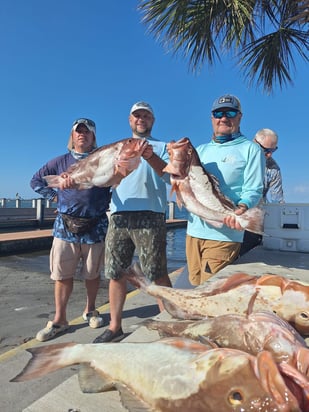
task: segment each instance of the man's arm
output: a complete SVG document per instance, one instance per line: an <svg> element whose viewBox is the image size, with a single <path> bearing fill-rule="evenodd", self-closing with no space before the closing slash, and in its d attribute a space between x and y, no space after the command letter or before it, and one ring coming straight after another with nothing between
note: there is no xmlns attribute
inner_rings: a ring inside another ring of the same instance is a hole
<svg viewBox="0 0 309 412"><path fill-rule="evenodd" d="M149 144L144 151L142 155L142 156L149 164L155 171L160 177L165 173L161 170L168 164L158 156L153 151L152 145Z"/></svg>

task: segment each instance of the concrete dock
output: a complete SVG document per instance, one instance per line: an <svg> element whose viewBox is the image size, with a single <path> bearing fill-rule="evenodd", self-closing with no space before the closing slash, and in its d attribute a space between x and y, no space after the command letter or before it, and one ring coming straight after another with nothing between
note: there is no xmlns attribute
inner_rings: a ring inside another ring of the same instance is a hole
<svg viewBox="0 0 309 412"><path fill-rule="evenodd" d="M47 345L64 342L91 343L95 337L102 333L103 329L90 329L80 317L72 319L70 332L56 338L43 344L33 339L0 355L0 383L2 390L0 405L0 410L7 412L40 412L44 411L57 412L125 412L117 391L94 394L85 394L80 391L77 375L78 366L64 369L38 379L26 382L16 383L8 382L24 368L30 356L25 349L39 345ZM213 279L239 272L243 272L255 275L261 275L267 273L276 274L304 282L309 283L309 253L287 252L266 249L260 246L248 253L231 265L219 272ZM123 313L123 327L126 337L123 341L140 342L147 342L159 339L156 331L149 331L143 326L138 325L145 319L152 317L168 319L169 315L165 312L159 314L155 299L137 290L132 290L128 294ZM187 288L191 286L187 283L186 268L180 268L170 275L175 288ZM109 314L109 305L105 304L98 308L108 319ZM121 345L121 342L114 344Z"/></svg>

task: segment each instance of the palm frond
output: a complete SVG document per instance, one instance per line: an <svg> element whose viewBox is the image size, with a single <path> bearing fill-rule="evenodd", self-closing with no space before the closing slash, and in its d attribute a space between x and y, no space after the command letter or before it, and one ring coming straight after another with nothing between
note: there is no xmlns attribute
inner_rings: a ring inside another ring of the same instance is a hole
<svg viewBox="0 0 309 412"><path fill-rule="evenodd" d="M291 66L295 69L293 54L295 48L300 56L307 61L309 61L306 49L308 52L307 34L302 31L295 30L291 28L283 28L275 32L264 36L254 42L247 45L240 54L240 64L243 70L245 76L251 85L255 79L257 84L262 85L268 93L272 91L274 82L278 82L281 89L285 84L292 83L291 70Z"/></svg>
<svg viewBox="0 0 309 412"><path fill-rule="evenodd" d="M270 91L278 81L280 87L293 81L290 70L294 65L293 52L308 61L307 55L309 32L304 27L308 20L309 0L140 0L138 8L142 15L142 21L148 28L148 32L157 39L169 53L180 54L189 61L189 67L193 72L201 68L203 64L213 65L216 61L220 62L220 58L223 53L228 53L237 60L244 72L244 76L251 83L256 76L258 82L266 91Z"/></svg>

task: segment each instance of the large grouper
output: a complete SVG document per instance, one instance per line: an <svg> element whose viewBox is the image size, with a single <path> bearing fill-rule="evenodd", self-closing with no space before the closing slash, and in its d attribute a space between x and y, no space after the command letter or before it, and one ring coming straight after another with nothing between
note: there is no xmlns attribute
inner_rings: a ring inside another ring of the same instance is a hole
<svg viewBox="0 0 309 412"><path fill-rule="evenodd" d="M200 287L193 289L182 289L160 286L150 282L143 273L138 262L135 262L124 271L129 282L146 293L162 300L164 307L169 314L175 318L197 320L207 317L214 317L230 313L243 314L265 310L273 312L290 324L303 336L309 335L309 285L274 274L267 274L260 276L253 276L243 273L237 273L205 283Z"/></svg>
<svg viewBox="0 0 309 412"><path fill-rule="evenodd" d="M270 352L262 351L256 357L241 351L223 348L209 349L203 344L182 338L167 338L167 339L144 343L135 343L123 342L119 343L85 344L66 343L27 349L33 356L21 374L11 380L17 382L35 378L71 365L82 364L79 374L80 386L83 392L100 392L116 388L120 393L122 402L126 409L132 412L140 411L157 412L271 412L300 412L301 410L297 399L287 386ZM105 402L102 396L102 407ZM292 367L288 366L293 374Z"/></svg>
<svg viewBox="0 0 309 412"><path fill-rule="evenodd" d="M121 181L124 178L137 168L141 161L141 156L149 142L144 138L127 138L98 148L92 152L85 158L71 165L68 170L61 175L48 175L44 177L49 187L58 188L63 188L66 179L69 178L70 180L69 188L80 189L88 189L94 186L101 187L117 186Z"/></svg>
<svg viewBox="0 0 309 412"><path fill-rule="evenodd" d="M251 208L241 215L235 215L236 206L233 201L223 194L219 185L218 179L204 168L201 162L197 152L188 138L182 138L176 142L172 141L167 144L167 148L169 156L169 164L162 170L169 173L172 187L172 192L176 192L176 199L179 207L183 206L188 210L213 226L219 228L223 226L225 217L229 216L233 216L243 229L254 233L263 234L264 211L258 207Z"/></svg>
<svg viewBox="0 0 309 412"><path fill-rule="evenodd" d="M293 366L299 373L295 372L294 377L289 377L287 383L292 392L296 395L303 411L309 411L309 400L308 396L309 380L309 350L305 341L291 325L271 312L262 311L264 312L255 312L248 315L228 314L196 321L188 320L165 320L147 319L141 324L149 329L158 331L160 337L175 336L188 338L205 343L214 347L223 347L241 350L256 356L261 351L269 351L278 365L280 371L284 374L285 364Z"/></svg>

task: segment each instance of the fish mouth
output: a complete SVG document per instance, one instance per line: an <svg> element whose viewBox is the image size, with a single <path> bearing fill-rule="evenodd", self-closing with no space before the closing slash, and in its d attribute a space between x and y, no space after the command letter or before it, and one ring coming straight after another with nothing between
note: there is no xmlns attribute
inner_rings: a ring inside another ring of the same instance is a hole
<svg viewBox="0 0 309 412"><path fill-rule="evenodd" d="M187 137L185 137L177 141L172 141L167 144L167 150L170 158L170 162L167 165L163 170L164 172L168 172L174 180L181 179L185 178L188 174L190 168L192 157L192 152L193 150L190 141Z"/></svg>
<svg viewBox="0 0 309 412"><path fill-rule="evenodd" d="M261 351L256 357L256 361L254 365L254 368L256 375L259 379L263 387L270 395L274 402L279 405L286 408L280 410L284 411L299 410L299 405L298 401L293 394L288 388L283 378L280 373L278 368L270 352L266 351Z"/></svg>

